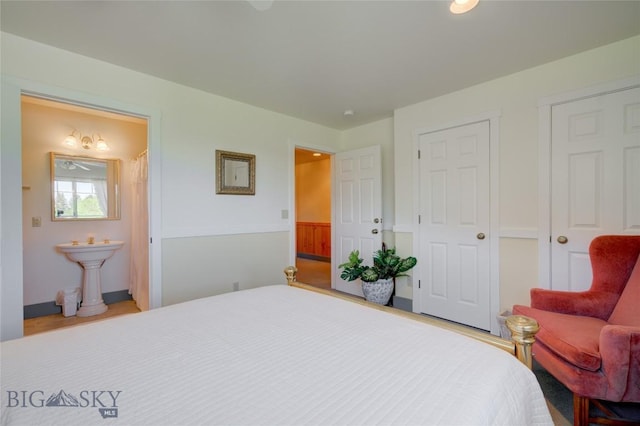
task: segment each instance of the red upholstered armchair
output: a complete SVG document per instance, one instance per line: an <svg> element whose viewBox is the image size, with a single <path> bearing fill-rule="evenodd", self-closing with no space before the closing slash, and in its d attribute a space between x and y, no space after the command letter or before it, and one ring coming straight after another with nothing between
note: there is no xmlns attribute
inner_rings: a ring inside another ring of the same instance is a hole
<svg viewBox="0 0 640 426"><path fill-rule="evenodd" d="M589 407L590 401L600 405L597 400L640 403L640 236L599 236L592 241L589 252L593 273L592 285L588 291L580 292L555 291L535 288L531 290L531 307L516 305L513 309L514 314L525 315L537 320L540 327L532 352L535 360L574 393L574 425L586 425L590 423L623 424L627 423L589 417Z"/></svg>

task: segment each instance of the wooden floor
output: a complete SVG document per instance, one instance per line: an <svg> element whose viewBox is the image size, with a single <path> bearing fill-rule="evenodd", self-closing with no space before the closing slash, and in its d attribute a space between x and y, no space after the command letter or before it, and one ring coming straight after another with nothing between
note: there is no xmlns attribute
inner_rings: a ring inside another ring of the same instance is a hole
<svg viewBox="0 0 640 426"><path fill-rule="evenodd" d="M328 262L312 260L298 257L296 260L296 268L298 269L297 276L298 281L317 287L328 289L331 289L331 263Z"/></svg>
<svg viewBox="0 0 640 426"><path fill-rule="evenodd" d="M65 317L61 314L57 314L33 318L24 320L24 335L26 336L61 328L68 327L89 322L102 320L121 315L140 312L133 300L128 300L108 305L109 309L103 314L87 317L83 317L73 316Z"/></svg>
<svg viewBox="0 0 640 426"><path fill-rule="evenodd" d="M551 404L547 401L547 405L549 409L552 419L554 426L572 426L572 423L567 419Z"/></svg>

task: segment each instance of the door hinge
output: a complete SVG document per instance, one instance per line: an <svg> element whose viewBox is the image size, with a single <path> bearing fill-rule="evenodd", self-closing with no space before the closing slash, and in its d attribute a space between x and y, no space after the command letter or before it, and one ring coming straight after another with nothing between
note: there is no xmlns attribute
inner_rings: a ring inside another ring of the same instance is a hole
<svg viewBox="0 0 640 426"><path fill-rule="evenodd" d="M150 244L152 244L152 237L150 237Z"/></svg>
<svg viewBox="0 0 640 426"><path fill-rule="evenodd" d="M421 280L418 280L418 287L420 290L421 286Z"/></svg>
<svg viewBox="0 0 640 426"><path fill-rule="evenodd" d="M418 215L418 224L421 224L421 215Z"/></svg>
<svg viewBox="0 0 640 426"><path fill-rule="evenodd" d="M418 150L418 159L422 158L421 157L421 152L422 151Z"/></svg>

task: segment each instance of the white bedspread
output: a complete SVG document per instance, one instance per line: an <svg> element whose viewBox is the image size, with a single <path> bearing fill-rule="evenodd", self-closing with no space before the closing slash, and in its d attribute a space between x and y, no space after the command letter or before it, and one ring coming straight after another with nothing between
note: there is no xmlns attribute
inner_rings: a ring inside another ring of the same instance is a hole
<svg viewBox="0 0 640 426"><path fill-rule="evenodd" d="M552 424L540 387L532 373L506 352L444 330L345 301L287 286L272 286L207 298L141 313L4 342L0 353L2 401L1 425L190 425L427 425L521 425ZM52 395L51 402L59 406L45 406Z"/></svg>

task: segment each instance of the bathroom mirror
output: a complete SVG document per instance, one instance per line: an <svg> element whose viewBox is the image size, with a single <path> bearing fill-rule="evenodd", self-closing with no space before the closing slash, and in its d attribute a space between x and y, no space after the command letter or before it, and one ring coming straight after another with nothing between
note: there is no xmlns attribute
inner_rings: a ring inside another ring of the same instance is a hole
<svg viewBox="0 0 640 426"><path fill-rule="evenodd" d="M50 164L51 172L51 195L52 221L87 220L113 220L120 219L120 159L100 159L96 158L66 155L52 152Z"/></svg>
<svg viewBox="0 0 640 426"><path fill-rule="evenodd" d="M216 166L217 182L216 193L221 194L250 195L255 195L255 155L216 150Z"/></svg>

